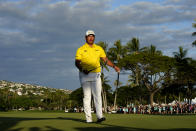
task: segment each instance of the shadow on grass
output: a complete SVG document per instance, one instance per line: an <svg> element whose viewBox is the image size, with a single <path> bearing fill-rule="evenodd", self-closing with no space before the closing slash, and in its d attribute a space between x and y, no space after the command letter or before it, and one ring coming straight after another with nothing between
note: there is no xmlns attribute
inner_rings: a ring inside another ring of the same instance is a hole
<svg viewBox="0 0 196 131"><path fill-rule="evenodd" d="M105 127L101 128L95 127L91 127L79 128L75 128L76 130L81 131L195 131L195 129L189 129L185 128L179 129L148 129L136 128L126 127L128 128L124 127L116 126L113 126L109 127Z"/></svg>
<svg viewBox="0 0 196 131"><path fill-rule="evenodd" d="M195 131L196 129L187 128L171 129L146 129L138 128L126 127L126 125L122 127L121 126L117 126L113 125L105 124L105 122L101 123L96 123L96 124L104 126L105 127L95 127L95 123L89 124L88 125L88 127L74 127L72 128L78 131L111 131L109 130L116 131ZM15 117L0 117L0 131L21 131L25 128L10 129L13 128L17 124L23 121L34 120L65 120L79 122L83 123L87 124L88 123L85 123L85 120L83 120L75 118L66 117L48 118L33 118ZM64 130L58 129L55 127L49 126L45 126L46 130L47 131L64 131ZM42 131L42 129L38 127L31 127L27 130L32 131ZM70 130L69 129L65 129L65 130L66 131Z"/></svg>
<svg viewBox="0 0 196 131"><path fill-rule="evenodd" d="M34 120L51 120L60 119L58 118L32 118L16 117L0 117L0 131L20 131L24 129L25 128L10 129L13 127L17 124L23 121ZM64 131L51 126L45 126L46 130L47 131ZM33 127L29 128L29 131L42 131L42 129L38 127Z"/></svg>

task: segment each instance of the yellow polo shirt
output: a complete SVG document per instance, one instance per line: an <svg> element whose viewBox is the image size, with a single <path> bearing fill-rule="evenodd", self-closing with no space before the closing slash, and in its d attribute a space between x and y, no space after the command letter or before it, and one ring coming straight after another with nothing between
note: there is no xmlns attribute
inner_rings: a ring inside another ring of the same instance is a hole
<svg viewBox="0 0 196 131"><path fill-rule="evenodd" d="M100 58L102 57L106 57L106 55L103 49L99 46L95 44L94 43L92 47L90 47L86 42L84 45L79 48L78 49L76 53L75 59L81 61L81 65L83 69L87 70L92 70L92 71L90 72L101 72L100 62ZM92 69L95 69L93 70Z"/></svg>

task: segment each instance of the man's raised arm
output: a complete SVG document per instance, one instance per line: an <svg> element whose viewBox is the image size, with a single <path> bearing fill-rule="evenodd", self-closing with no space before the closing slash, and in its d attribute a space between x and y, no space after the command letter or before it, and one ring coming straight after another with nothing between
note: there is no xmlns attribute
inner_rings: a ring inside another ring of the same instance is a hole
<svg viewBox="0 0 196 131"><path fill-rule="evenodd" d="M118 67L114 64L106 57L101 57L101 58L104 62L105 64L109 66L114 68L116 72L120 72L120 68Z"/></svg>

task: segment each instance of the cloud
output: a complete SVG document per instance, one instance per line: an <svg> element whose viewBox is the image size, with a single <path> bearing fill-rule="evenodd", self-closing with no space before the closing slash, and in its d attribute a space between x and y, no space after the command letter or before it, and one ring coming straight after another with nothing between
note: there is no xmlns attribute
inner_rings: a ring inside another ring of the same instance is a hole
<svg viewBox="0 0 196 131"><path fill-rule="evenodd" d="M111 4L112 0L84 0L86 1L79 0L69 1L59 0L54 1L50 0L37 1L39 0L23 0L19 1L0 1L0 57L1 61L0 66L0 72L1 74L0 79L4 79L16 81L23 81L29 83L36 83L57 88L66 88L75 89L80 86L78 79L77 69L75 68L74 61L75 53L78 47L84 43L84 34L87 29L91 29L95 30L96 36L96 42L100 41L104 41L110 44L110 47L114 41L120 39L124 44L134 37L138 37L141 43L141 47L153 44L160 50L163 50L166 55L172 55L172 52L177 50L179 45L180 46L191 48L191 42L195 39L190 35L194 31L192 28L192 23L196 16L195 0L169 0L167 1L154 3L149 1L141 1L119 6L113 8ZM67 85L68 87L62 86Z"/></svg>

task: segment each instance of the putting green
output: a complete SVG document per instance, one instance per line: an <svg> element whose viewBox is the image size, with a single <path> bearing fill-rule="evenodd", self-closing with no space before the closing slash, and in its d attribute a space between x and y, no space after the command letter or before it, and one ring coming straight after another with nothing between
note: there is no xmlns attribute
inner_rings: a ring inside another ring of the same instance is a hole
<svg viewBox="0 0 196 131"><path fill-rule="evenodd" d="M196 115L172 115L174 116L168 115L156 115L124 114L106 114L106 121L99 124L97 123L90 123L92 124L85 123L84 113L72 113L50 112L31 112L21 111L23 112L17 111L19 112L0 112L0 131L73 131L91 131L89 130L95 131L99 130L104 131L108 130L115 131L149 131L154 130L166 131L170 130L177 131L191 131L196 130ZM93 120L96 121L96 117L93 113Z"/></svg>

